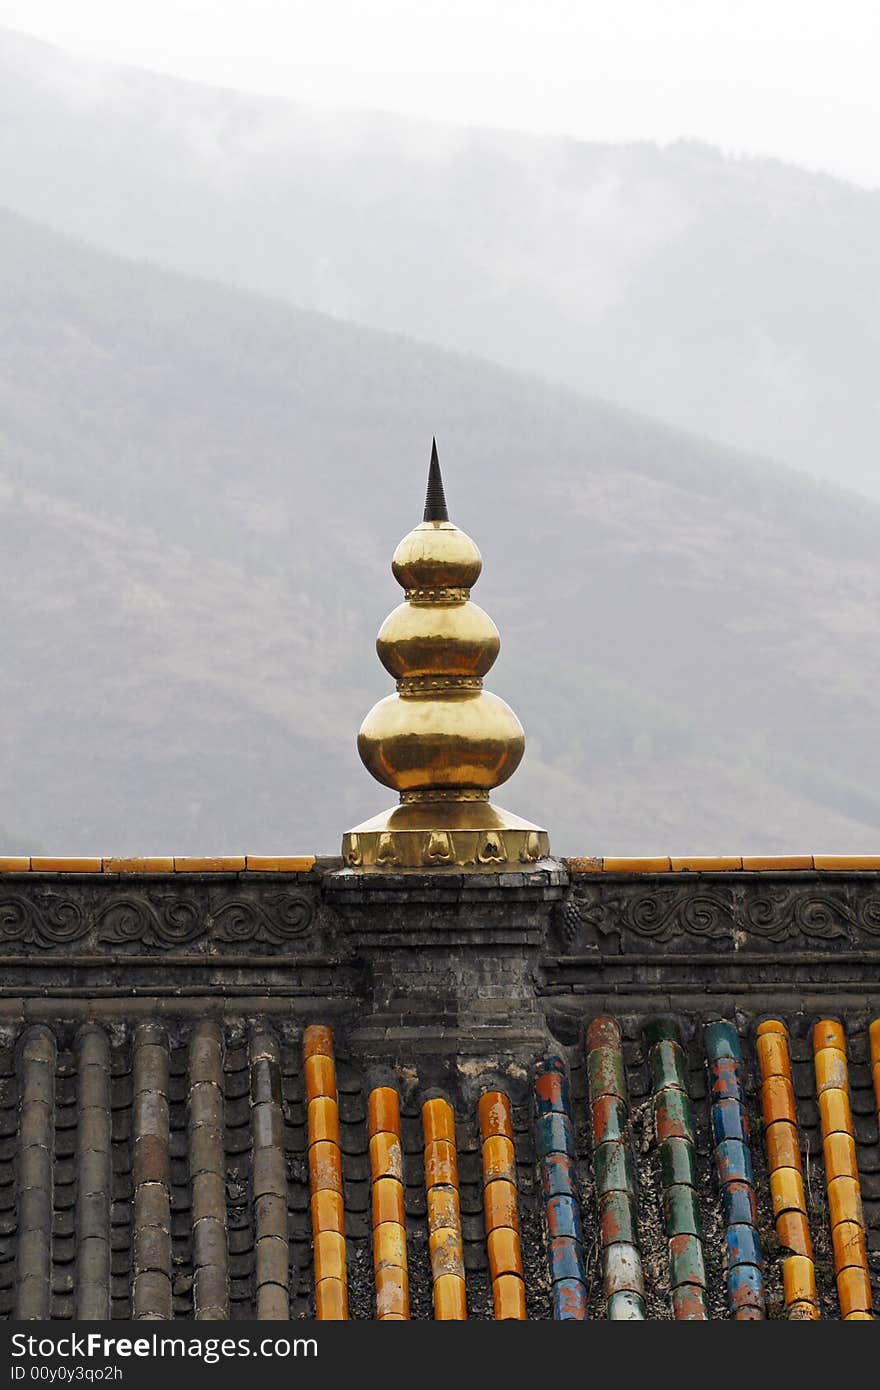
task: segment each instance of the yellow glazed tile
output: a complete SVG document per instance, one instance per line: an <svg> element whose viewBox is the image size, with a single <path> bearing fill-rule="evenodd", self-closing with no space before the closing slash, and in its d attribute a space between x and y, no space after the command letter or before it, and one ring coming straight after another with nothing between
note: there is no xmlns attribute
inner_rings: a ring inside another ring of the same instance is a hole
<svg viewBox="0 0 880 1390"><path fill-rule="evenodd" d="M483 1143L482 1152L483 1180L487 1183L499 1178L512 1182L516 1182L516 1169L514 1145L510 1139L500 1135L492 1135Z"/></svg>
<svg viewBox="0 0 880 1390"><path fill-rule="evenodd" d="M792 1168L780 1168L770 1172L770 1184L771 1200L774 1217L785 1211L793 1210L802 1212L806 1210L804 1187L800 1172Z"/></svg>
<svg viewBox="0 0 880 1390"><path fill-rule="evenodd" d="M318 1231L334 1231L340 1234L344 1234L344 1200L341 1192L328 1189L322 1189L315 1192L311 1198L311 1207L313 1230Z"/></svg>
<svg viewBox="0 0 880 1390"><path fill-rule="evenodd" d="M371 1173L373 1180L385 1177L395 1178L401 1183L403 1179L403 1158L400 1140L397 1135L384 1132L372 1136L369 1142Z"/></svg>
<svg viewBox="0 0 880 1390"><path fill-rule="evenodd" d="M826 1137L830 1134L836 1132L852 1133L852 1119L848 1094L845 1090L829 1089L819 1094L818 1099L823 1133Z"/></svg>
<svg viewBox="0 0 880 1390"><path fill-rule="evenodd" d="M317 1320L348 1320L348 1309L347 1288L345 1282L339 1279L325 1279L316 1284L315 1291L316 1314Z"/></svg>
<svg viewBox="0 0 880 1390"><path fill-rule="evenodd" d="M851 1266L867 1268L867 1252L865 1231L855 1222L842 1221L832 1229L832 1238L836 1270L840 1271Z"/></svg>
<svg viewBox="0 0 880 1390"><path fill-rule="evenodd" d="M308 1106L308 1136L309 1144L321 1141L329 1141L337 1145L339 1144L339 1128L338 1105L334 1097L323 1095L310 1100Z"/></svg>
<svg viewBox="0 0 880 1390"><path fill-rule="evenodd" d="M503 1274L493 1281L493 1294L495 1320L526 1320L525 1286L523 1280L514 1274Z"/></svg>
<svg viewBox="0 0 880 1390"><path fill-rule="evenodd" d="M880 1065L880 1017L871 1023L869 1029L869 1038L871 1058L874 1066Z"/></svg>
<svg viewBox="0 0 880 1390"><path fill-rule="evenodd" d="M506 1094L500 1091L487 1091L479 1098L478 1111L481 1134L483 1141L494 1135L501 1135L511 1140L513 1136L512 1120L510 1102Z"/></svg>
<svg viewBox="0 0 880 1390"><path fill-rule="evenodd" d="M670 860L668 856L648 857L612 857L604 856L604 873L625 873L644 874L665 873L670 872Z"/></svg>
<svg viewBox="0 0 880 1390"><path fill-rule="evenodd" d="M372 1223L375 1228L388 1221L396 1223L401 1226L405 1225L403 1185L395 1179L384 1177L375 1181L372 1186Z"/></svg>
<svg viewBox="0 0 880 1390"><path fill-rule="evenodd" d="M424 1158L426 1187L430 1188L439 1185L458 1187L457 1157L455 1146L443 1140L436 1140L426 1145Z"/></svg>
<svg viewBox="0 0 880 1390"><path fill-rule="evenodd" d="M742 870L743 864L742 857L726 856L687 856L685 857L671 857L670 864L672 872L689 871L696 871L713 872Z"/></svg>
<svg viewBox="0 0 880 1390"><path fill-rule="evenodd" d="M757 1036L762 1037L769 1034L783 1034L787 1039L787 1030L785 1026L781 1021L774 1019L766 1019L757 1027Z"/></svg>
<svg viewBox="0 0 880 1390"><path fill-rule="evenodd" d="M405 1269L392 1266L381 1266L375 1270L376 1300L376 1315L378 1320L395 1315L404 1318L409 1318L409 1300L408 1277Z"/></svg>
<svg viewBox="0 0 880 1390"><path fill-rule="evenodd" d="M870 1312L872 1308L872 1293L868 1274L865 1268L850 1267L838 1272L836 1281L841 1312L844 1318L849 1318L852 1314Z"/></svg>
<svg viewBox="0 0 880 1390"><path fill-rule="evenodd" d="M28 857L0 857L0 874L29 872L31 869L31 859Z"/></svg>
<svg viewBox="0 0 880 1390"><path fill-rule="evenodd" d="M332 1029L323 1025L312 1024L306 1027L303 1034L303 1055L305 1059L315 1056L322 1056L333 1059L334 1055L334 1038Z"/></svg>
<svg viewBox="0 0 880 1390"><path fill-rule="evenodd" d="M166 856L164 857L150 857L106 858L102 860L103 873L128 875L147 874L163 874L172 873L174 869L174 857Z"/></svg>
<svg viewBox="0 0 880 1390"><path fill-rule="evenodd" d="M465 1279L452 1275L443 1275L434 1281L434 1302L435 1320L465 1320L467 1316Z"/></svg>
<svg viewBox="0 0 880 1390"><path fill-rule="evenodd" d="M374 1228L373 1235L374 1260L376 1268L386 1265L407 1268L406 1236L404 1227L396 1222L385 1222Z"/></svg>
<svg viewBox="0 0 880 1390"><path fill-rule="evenodd" d="M516 1188L512 1183L499 1179L487 1185L484 1189L484 1217L487 1234L498 1227L510 1227L518 1232L519 1224Z"/></svg>
<svg viewBox="0 0 880 1390"><path fill-rule="evenodd" d="M857 1180L848 1175L828 1180L827 1187L829 1210L829 1218L832 1229L841 1222L852 1222L864 1228L864 1219L859 1184Z"/></svg>
<svg viewBox="0 0 880 1390"><path fill-rule="evenodd" d="M455 1140L455 1124L453 1107L443 1098L435 1098L425 1102L422 1108L422 1118L425 1146L439 1139L453 1144Z"/></svg>
<svg viewBox="0 0 880 1390"><path fill-rule="evenodd" d="M813 1029L812 1037L814 1052L818 1052L825 1048L835 1048L845 1054L846 1050L845 1035L843 1027L840 1022L834 1019L823 1019L816 1023Z"/></svg>
<svg viewBox="0 0 880 1390"><path fill-rule="evenodd" d="M427 1197L428 1215L428 1228L430 1232L446 1228L460 1229L460 1208L458 1191L451 1187L434 1187L428 1191Z"/></svg>
<svg viewBox="0 0 880 1390"><path fill-rule="evenodd" d="M790 1060L787 1039L783 1034L776 1032L765 1032L756 1038L756 1048L762 1079L766 1080L772 1076L782 1076L790 1079Z"/></svg>
<svg viewBox="0 0 880 1390"><path fill-rule="evenodd" d="M320 1096L330 1097L336 1100L336 1085L335 1064L333 1058L323 1054L316 1053L305 1058L304 1069L306 1095L308 1102Z"/></svg>
<svg viewBox="0 0 880 1390"><path fill-rule="evenodd" d="M243 871L246 866L245 856L188 856L180 857L174 856L174 871L180 873L216 873L238 872Z"/></svg>
<svg viewBox="0 0 880 1390"><path fill-rule="evenodd" d="M770 1124L779 1120L785 1120L793 1124L797 1123L796 1103L791 1081L786 1076L770 1076L761 1084L761 1096L762 1108L765 1124Z"/></svg>
<svg viewBox="0 0 880 1390"><path fill-rule="evenodd" d="M101 858L85 857L53 857L41 856L31 858L30 863L32 872L101 873L103 862Z"/></svg>
<svg viewBox="0 0 880 1390"><path fill-rule="evenodd" d="M868 871L875 871L880 868L880 856L819 855L814 857L815 869L825 871L833 870Z"/></svg>
<svg viewBox="0 0 880 1390"><path fill-rule="evenodd" d="M765 871L795 871L810 870L814 868L813 856L780 855L782 856L744 856L742 862L743 870L756 872Z"/></svg>
<svg viewBox="0 0 880 1390"><path fill-rule="evenodd" d="M826 1177L829 1181L839 1177L858 1178L858 1169L855 1143L853 1137L848 1134L837 1132L828 1136L823 1142L824 1157Z"/></svg>
<svg viewBox="0 0 880 1390"><path fill-rule="evenodd" d="M465 1278L463 1243L460 1231L449 1227L441 1227L431 1232L429 1240L432 1274L435 1281L444 1276L450 1274Z"/></svg>
<svg viewBox="0 0 880 1390"><path fill-rule="evenodd" d="M837 1089L846 1090L848 1086L848 1072L846 1054L835 1047L826 1047L817 1052L814 1059L817 1094L829 1089Z"/></svg>
<svg viewBox="0 0 880 1390"><path fill-rule="evenodd" d="M311 1189L313 1194L323 1190L328 1190L341 1194L343 1193L341 1154L338 1146L328 1141L319 1141L309 1148L308 1155Z"/></svg>
<svg viewBox="0 0 880 1390"><path fill-rule="evenodd" d="M795 1254L813 1259L813 1247L806 1215L802 1212L790 1210L779 1214L776 1220L776 1233L781 1245Z"/></svg>
<svg viewBox="0 0 880 1390"><path fill-rule="evenodd" d="M771 1123L765 1130L765 1137L768 1159L768 1164L771 1169L790 1168L800 1171L802 1167L797 1128L786 1120Z"/></svg>
<svg viewBox="0 0 880 1390"><path fill-rule="evenodd" d="M316 1284L325 1279L336 1279L344 1281L346 1277L346 1252L344 1236L335 1231L325 1230L317 1233L314 1238L314 1267Z"/></svg>
<svg viewBox="0 0 880 1390"><path fill-rule="evenodd" d="M819 1314L818 1305L807 1302L801 1301L786 1305L788 1320L819 1320Z"/></svg>
<svg viewBox="0 0 880 1390"><path fill-rule="evenodd" d="M805 1301L816 1305L818 1301L813 1261L803 1256L794 1255L784 1259L782 1267L784 1296L786 1306Z"/></svg>
<svg viewBox="0 0 880 1390"><path fill-rule="evenodd" d="M368 1100L368 1129L371 1136L382 1132L400 1134L400 1120L399 1097L397 1090L391 1086L375 1087L370 1093Z"/></svg>
<svg viewBox="0 0 880 1390"><path fill-rule="evenodd" d="M523 1271L520 1241L518 1232L508 1227L499 1227L489 1232L487 1239L490 1272L493 1280L504 1274L515 1274L522 1276Z"/></svg>
<svg viewBox="0 0 880 1390"><path fill-rule="evenodd" d="M246 855L246 867L248 871L282 873L306 873L314 867L316 860L315 856L258 856Z"/></svg>

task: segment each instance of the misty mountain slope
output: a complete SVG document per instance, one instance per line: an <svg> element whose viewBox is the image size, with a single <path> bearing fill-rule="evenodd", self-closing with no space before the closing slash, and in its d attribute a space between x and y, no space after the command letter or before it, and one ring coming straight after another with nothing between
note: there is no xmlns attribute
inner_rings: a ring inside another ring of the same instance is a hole
<svg viewBox="0 0 880 1390"><path fill-rule="evenodd" d="M370 703L391 689L372 646L381 620L401 596L388 568L395 542L420 518L431 433L437 432L452 517L480 542L486 567L474 596L499 622L504 650L488 684L516 707L528 732L525 764L498 799L549 826L557 852L874 849L880 827L880 655L877 644L879 507L616 409L482 363L304 313L255 296L112 259L5 212L0 221L0 579L4 597L0 659L0 820L15 837L64 852L335 851L341 830L388 804L356 759L355 732Z"/></svg>
<svg viewBox="0 0 880 1390"><path fill-rule="evenodd" d="M880 394L880 194L769 161L730 159L695 145L615 147L484 131L462 131L377 114L331 114L75 58L59 49L0 30L0 173L5 204L113 252L258 290L348 320L404 333L564 383L744 449L766 454L880 496Z"/></svg>

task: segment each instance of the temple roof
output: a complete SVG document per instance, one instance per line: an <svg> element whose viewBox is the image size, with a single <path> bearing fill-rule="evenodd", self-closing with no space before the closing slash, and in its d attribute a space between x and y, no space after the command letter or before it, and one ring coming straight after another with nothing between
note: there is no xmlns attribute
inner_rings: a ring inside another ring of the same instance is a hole
<svg viewBox="0 0 880 1390"><path fill-rule="evenodd" d="M553 860L519 874L354 874L333 860L239 859L121 862L36 859L0 878L0 1300L7 1317L231 1317L593 1318L864 1317L880 1293L880 869L876 860L732 860Z"/></svg>

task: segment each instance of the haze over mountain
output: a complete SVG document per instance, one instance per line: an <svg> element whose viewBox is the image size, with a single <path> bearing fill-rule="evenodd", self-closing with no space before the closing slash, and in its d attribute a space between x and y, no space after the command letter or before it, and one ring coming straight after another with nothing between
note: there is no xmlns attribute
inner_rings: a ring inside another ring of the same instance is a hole
<svg viewBox="0 0 880 1390"><path fill-rule="evenodd" d="M527 728L526 761L498 800L549 827L556 852L875 850L880 822L879 507L776 466L722 449L595 400L484 363L286 307L247 293L116 260L6 212L0 218L0 559L2 610L0 761L5 841L68 852L335 852L341 830L387 805L388 795L360 768L353 739L364 712L391 685L372 649L379 623L401 596L388 570L394 544L419 518L432 431L437 431L451 514L482 546L486 569L474 596L500 624L503 649L488 685L513 703Z"/></svg>
<svg viewBox="0 0 880 1390"><path fill-rule="evenodd" d="M345 319L400 332L564 383L740 448L762 453L880 497L880 392L880 194L769 161L733 160L698 145L604 147L560 139L450 129L383 115L337 115L91 62L8 32L0 32L0 173L5 204L113 252L243 286Z"/></svg>

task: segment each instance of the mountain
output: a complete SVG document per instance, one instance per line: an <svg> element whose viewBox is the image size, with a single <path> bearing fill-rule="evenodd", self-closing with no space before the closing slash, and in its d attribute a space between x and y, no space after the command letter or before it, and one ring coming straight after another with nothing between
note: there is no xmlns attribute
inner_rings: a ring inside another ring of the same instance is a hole
<svg viewBox="0 0 880 1390"><path fill-rule="evenodd" d="M614 146L431 125L380 114L334 114L93 62L0 30L0 184L6 205L112 252L248 288L350 321L405 334L571 386L744 450L765 454L880 498L880 392L880 194L767 160L729 158L695 144Z"/></svg>
<svg viewBox="0 0 880 1390"><path fill-rule="evenodd" d="M391 686L373 651L374 632L401 596L388 570L395 542L419 519L432 432L438 439L452 517L481 544L486 569L474 596L499 622L504 648L488 684L517 708L528 734L524 765L498 799L550 828L556 852L873 850L880 830L880 692L878 506L561 388L389 335L345 325L246 293L114 259L5 211L0 217L0 694L0 821L22 842L60 853L336 852L341 830L387 805L388 796L359 766L354 737L363 713Z"/></svg>

